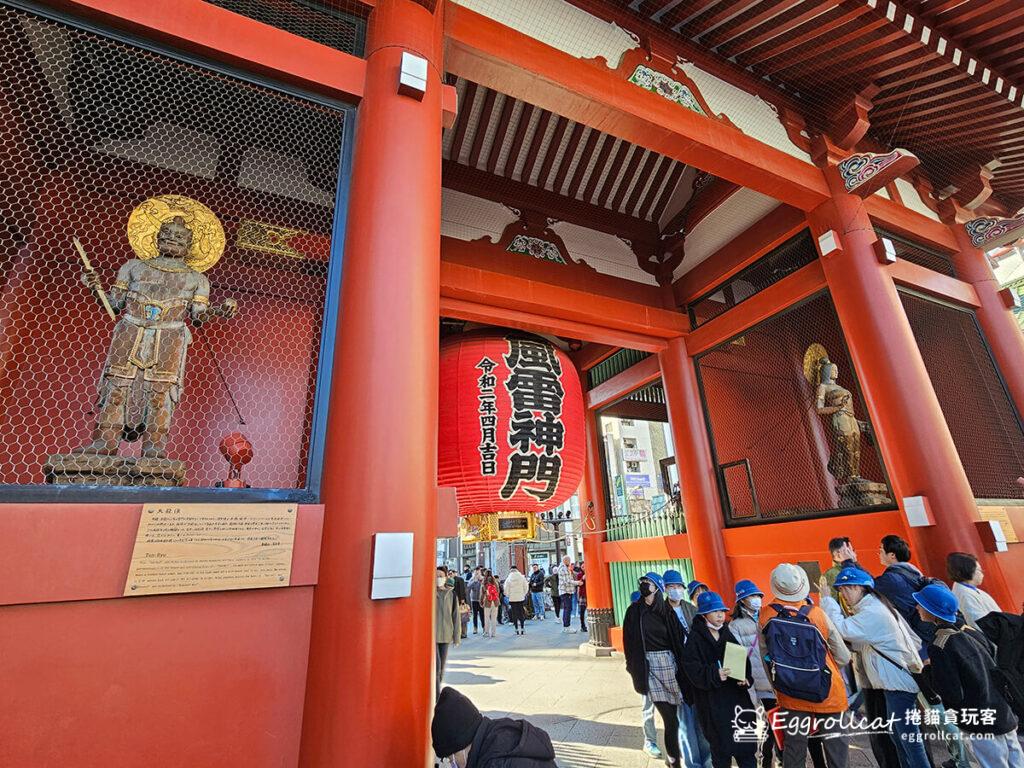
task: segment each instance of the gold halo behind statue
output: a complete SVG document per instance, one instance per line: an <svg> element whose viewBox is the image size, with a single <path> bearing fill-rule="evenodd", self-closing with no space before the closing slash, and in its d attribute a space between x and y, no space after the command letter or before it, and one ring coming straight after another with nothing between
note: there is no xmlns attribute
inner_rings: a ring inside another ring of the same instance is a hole
<svg viewBox="0 0 1024 768"><path fill-rule="evenodd" d="M826 350L820 343L812 343L805 352L803 363L803 371L805 379L813 386L820 384L819 379L821 363L823 359L830 359Z"/></svg>
<svg viewBox="0 0 1024 768"><path fill-rule="evenodd" d="M199 272L205 272L219 260L224 251L226 240L223 228L216 215L202 203L184 196L168 194L149 198L138 205L130 215L127 226L127 236L136 255L143 261L158 256L156 237L161 225L177 216L182 217L193 235L192 244L184 260L186 265Z"/></svg>

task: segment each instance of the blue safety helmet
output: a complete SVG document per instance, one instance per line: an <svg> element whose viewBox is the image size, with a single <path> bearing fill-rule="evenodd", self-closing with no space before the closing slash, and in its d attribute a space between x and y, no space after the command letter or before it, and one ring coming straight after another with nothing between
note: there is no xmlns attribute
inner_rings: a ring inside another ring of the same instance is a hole
<svg viewBox="0 0 1024 768"><path fill-rule="evenodd" d="M664 572L663 577L663 581L665 585L674 584L684 585L686 583L678 570L669 569Z"/></svg>
<svg viewBox="0 0 1024 768"><path fill-rule="evenodd" d="M631 593L630 600L631 603L634 603L640 600L641 596L640 591L635 591Z"/></svg>
<svg viewBox="0 0 1024 768"><path fill-rule="evenodd" d="M855 567L846 567L841 570L837 576L834 584L837 588L843 586L861 586L873 589L875 585L873 577L863 569Z"/></svg>
<svg viewBox="0 0 1024 768"><path fill-rule="evenodd" d="M751 596L758 595L763 597L764 594L751 579L742 579L735 584L735 597L737 602Z"/></svg>
<svg viewBox="0 0 1024 768"><path fill-rule="evenodd" d="M649 572L640 578L645 579L653 583L660 592L664 593L664 582L661 576L654 572Z"/></svg>
<svg viewBox="0 0 1024 768"><path fill-rule="evenodd" d="M697 609L697 614L702 615L716 611L726 611L727 608L722 599L717 593L708 591L698 596Z"/></svg>
<svg viewBox="0 0 1024 768"><path fill-rule="evenodd" d="M710 588L704 583L697 580L691 580L687 586L688 595L692 598L696 590L700 587L704 587L706 589Z"/></svg>
<svg viewBox="0 0 1024 768"><path fill-rule="evenodd" d="M949 623L956 623L959 601L956 595L943 584L933 583L927 585L919 591L912 594L914 601L931 614Z"/></svg>

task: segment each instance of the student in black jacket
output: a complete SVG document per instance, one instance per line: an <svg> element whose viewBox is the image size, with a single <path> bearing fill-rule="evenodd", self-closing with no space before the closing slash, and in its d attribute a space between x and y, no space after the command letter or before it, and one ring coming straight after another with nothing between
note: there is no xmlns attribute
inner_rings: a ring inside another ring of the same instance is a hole
<svg viewBox="0 0 1024 768"><path fill-rule="evenodd" d="M628 607L623 622L623 641L627 672L632 676L634 688L638 694L649 697L662 718L665 729L666 766L681 768L678 709L681 702L692 703L692 691L682 667L681 660L685 640L682 626L663 598L664 586L660 575L650 572L639 580L640 599Z"/></svg>
<svg viewBox="0 0 1024 768"><path fill-rule="evenodd" d="M942 584L930 584L913 594L921 619L935 625L937 632L927 648L932 670L932 681L947 710L957 710L960 730L968 737L978 763L984 768L1024 768L1024 753L1017 739L1016 729L1018 722L996 679L993 646L981 631L957 622L958 600L955 594Z"/></svg>
<svg viewBox="0 0 1024 768"><path fill-rule="evenodd" d="M693 688L694 703L701 728L711 747L712 765L716 768L729 768L734 757L739 768L756 768L756 733L754 729L756 718L749 692L753 681L750 659L746 656L745 680L739 681L729 677L730 670L723 667L725 644L737 642L725 623L726 607L720 596L713 592L705 592L698 596L697 616L683 652L683 668ZM742 731L747 738L737 739Z"/></svg>

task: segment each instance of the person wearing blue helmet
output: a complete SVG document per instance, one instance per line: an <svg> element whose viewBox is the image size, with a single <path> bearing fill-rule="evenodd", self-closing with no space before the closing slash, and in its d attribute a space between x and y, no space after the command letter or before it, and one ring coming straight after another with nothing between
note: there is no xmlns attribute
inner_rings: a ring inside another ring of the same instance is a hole
<svg viewBox="0 0 1024 768"><path fill-rule="evenodd" d="M632 678L634 689L641 695L649 697L662 719L665 730L666 765L681 768L679 735L678 709L681 704L692 699L691 687L682 669L681 658L685 641L682 627L663 598L665 588L662 576L650 571L639 579L640 600L629 606L623 620L623 644L627 671Z"/></svg>
<svg viewBox="0 0 1024 768"><path fill-rule="evenodd" d="M684 701L679 708L678 716L681 754L685 765L695 768L712 768L712 763L710 747L701 730L694 707ZM669 607L682 626L685 640L693 626L697 611L696 607L686 599L687 594L682 574L678 570L671 569L664 571L663 578L665 586L665 598Z"/></svg>
<svg viewBox="0 0 1024 768"><path fill-rule="evenodd" d="M850 613L846 615L833 595L824 576L818 584L822 595L821 606L844 639L860 657L863 671L871 688L883 692L887 715L891 724L890 735L896 747L901 768L931 768L919 727L915 722L919 688L914 676L922 672L923 666L918 652L921 642L902 615L875 594L873 577L862 569L850 566L841 569L833 583Z"/></svg>
<svg viewBox="0 0 1024 768"><path fill-rule="evenodd" d="M995 675L994 647L983 633L958 620L959 601L956 595L943 584L931 583L912 594L920 619L937 627L928 649L934 686L947 709L958 711L960 730L967 736L978 763L984 768L1024 768L1024 754L1018 741L1016 732L1018 721Z"/></svg>
<svg viewBox="0 0 1024 768"><path fill-rule="evenodd" d="M756 768L756 741L736 738L741 730L756 733L756 714L752 706L749 690L753 680L749 655L745 660L745 670L733 670L723 667L727 643L738 644L726 623L727 607L717 593L706 591L697 597L697 617L683 652L683 668L693 688L694 705L701 728L710 745L713 767L726 768L735 760L739 768ZM741 679L731 677L736 672Z"/></svg>
<svg viewBox="0 0 1024 768"><path fill-rule="evenodd" d="M748 649L748 656L751 662L753 681L751 692L752 703L766 711L771 710L777 704L774 691L758 647L760 633L758 621L764 595L761 589L750 579L742 579L735 584L735 606L732 613L729 628L738 643ZM762 768L771 768L773 763L774 739L769 736L760 746L761 762Z"/></svg>
<svg viewBox="0 0 1024 768"><path fill-rule="evenodd" d="M696 605L699 595L710 590L708 586L699 580L693 579L687 585L687 591L689 598L693 605Z"/></svg>

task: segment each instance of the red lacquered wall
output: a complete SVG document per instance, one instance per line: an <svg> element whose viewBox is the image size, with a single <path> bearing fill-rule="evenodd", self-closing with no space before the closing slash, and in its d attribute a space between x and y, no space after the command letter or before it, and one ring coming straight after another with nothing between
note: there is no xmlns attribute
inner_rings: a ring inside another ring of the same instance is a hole
<svg viewBox="0 0 1024 768"><path fill-rule="evenodd" d="M321 506L299 506L290 587L281 588L129 598L121 598L141 508L137 505L0 505L0 681L0 763L4 768L99 767L138 765L194 768L236 766L277 768L297 765L306 674L313 587L316 581L323 514Z"/></svg>

